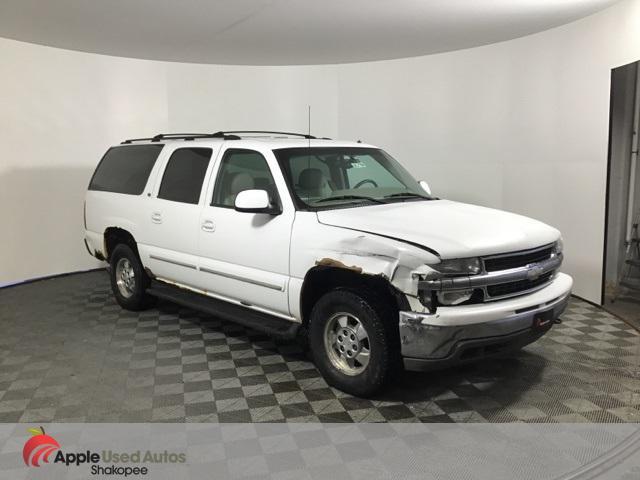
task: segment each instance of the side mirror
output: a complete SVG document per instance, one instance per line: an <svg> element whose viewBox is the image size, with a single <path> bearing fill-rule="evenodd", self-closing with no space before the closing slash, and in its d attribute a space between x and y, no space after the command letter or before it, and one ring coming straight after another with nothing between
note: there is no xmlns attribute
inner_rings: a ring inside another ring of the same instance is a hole
<svg viewBox="0 0 640 480"><path fill-rule="evenodd" d="M420 183L419 184L424 191L429 195L433 194L432 193L429 185L426 181L422 180L418 182Z"/></svg>
<svg viewBox="0 0 640 480"><path fill-rule="evenodd" d="M251 213L280 214L281 210L271 204L268 193L264 190L251 189L249 190L245 190L238 193L235 200L235 210L240 212Z"/></svg>

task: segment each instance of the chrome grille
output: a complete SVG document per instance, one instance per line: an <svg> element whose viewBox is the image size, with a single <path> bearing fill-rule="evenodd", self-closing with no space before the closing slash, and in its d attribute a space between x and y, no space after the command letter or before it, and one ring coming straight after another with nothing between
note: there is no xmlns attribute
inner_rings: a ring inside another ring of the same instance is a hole
<svg viewBox="0 0 640 480"><path fill-rule="evenodd" d="M484 257L483 259L484 263L485 271L490 272L522 267L532 263L536 263L550 258L553 251L553 245L548 245L546 246L530 250Z"/></svg>
<svg viewBox="0 0 640 480"><path fill-rule="evenodd" d="M486 287L487 293L490 297L502 297L506 295L510 295L527 291L541 286L550 281L555 272L549 272L534 280L524 280L493 285Z"/></svg>
<svg viewBox="0 0 640 480"><path fill-rule="evenodd" d="M495 272L526 267L530 265L545 261L551 258L554 254L554 244L550 244L538 248L516 252L489 256L482 258L485 272ZM535 278L495 284L485 287L485 296L486 300L494 300L523 294L541 288L550 282L555 275L556 271L554 270Z"/></svg>

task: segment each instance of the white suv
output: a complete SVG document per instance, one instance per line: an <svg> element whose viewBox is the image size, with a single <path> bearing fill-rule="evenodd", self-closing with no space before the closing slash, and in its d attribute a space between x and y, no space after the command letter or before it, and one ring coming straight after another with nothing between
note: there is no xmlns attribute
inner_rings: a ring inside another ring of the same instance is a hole
<svg viewBox="0 0 640 480"><path fill-rule="evenodd" d="M113 292L121 307L132 310L145 309L158 296L285 338L305 339L317 366L330 384L355 395L371 395L389 380L398 366L420 371L474 360L533 342L549 330L568 302L573 279L558 271L563 258L560 232L538 221L510 213L436 198L387 153L374 146L279 132L220 132L213 134L163 134L147 139L131 139L109 149L101 160L90 183L85 202L86 246L92 256L108 261Z"/></svg>

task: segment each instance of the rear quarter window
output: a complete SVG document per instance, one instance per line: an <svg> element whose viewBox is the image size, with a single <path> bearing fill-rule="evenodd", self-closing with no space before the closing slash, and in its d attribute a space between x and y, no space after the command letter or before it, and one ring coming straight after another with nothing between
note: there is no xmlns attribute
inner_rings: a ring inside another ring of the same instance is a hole
<svg viewBox="0 0 640 480"><path fill-rule="evenodd" d="M151 171L164 145L129 145L110 148L100 162L89 184L89 190L102 191L134 195L140 195L143 191Z"/></svg>

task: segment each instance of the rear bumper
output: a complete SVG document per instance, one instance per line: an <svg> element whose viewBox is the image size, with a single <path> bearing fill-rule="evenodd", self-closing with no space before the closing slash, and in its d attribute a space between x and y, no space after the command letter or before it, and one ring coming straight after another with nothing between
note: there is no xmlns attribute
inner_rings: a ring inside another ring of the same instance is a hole
<svg viewBox="0 0 640 480"><path fill-rule="evenodd" d="M402 352L405 368L409 370L430 370L470 362L506 351L522 347L538 339L548 331L567 306L571 294L572 280L568 275L560 273L550 285L532 294L508 300L477 305L454 307L440 307L435 314L411 312L400 312L399 326Z"/></svg>

